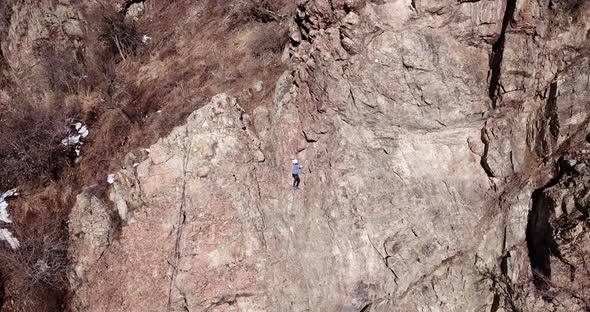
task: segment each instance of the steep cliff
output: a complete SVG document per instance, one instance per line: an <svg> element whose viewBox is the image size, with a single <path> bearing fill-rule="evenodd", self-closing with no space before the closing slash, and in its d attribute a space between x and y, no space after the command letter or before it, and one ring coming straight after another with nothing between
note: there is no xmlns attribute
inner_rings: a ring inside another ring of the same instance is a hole
<svg viewBox="0 0 590 312"><path fill-rule="evenodd" d="M74 250L91 250L90 255L78 254L76 306L79 310L262 311L461 311L498 310L508 302L485 278L484 270L494 270L515 280L531 274L525 239L529 211L535 212L533 191L551 179L555 158L587 147L588 90L587 5L581 3L492 1L433 3L425 2L306 1L299 4L291 29L290 61L294 67L277 82L272 108L258 108L249 117L230 96L221 95L189 117L187 123L152 147L139 166L121 171L111 191L123 223L117 238L102 235L74 239ZM305 165L302 190L290 189L290 159L297 158ZM73 220L84 220L90 195L81 195ZM84 228L73 225L71 237L79 237ZM539 310L547 304L527 298Z"/></svg>
<svg viewBox="0 0 590 312"><path fill-rule="evenodd" d="M289 44L283 56L285 72L275 81L243 79L215 84L215 90L233 89L195 104L198 108L181 124L148 148L132 149L122 160L111 185L104 179L79 194L69 216L71 308L75 311L553 311L583 311L589 307L587 290L588 180L590 97L589 62L590 4L583 1L527 0L481 1L423 1L301 0L290 16ZM296 157L303 165L301 190L291 189L290 161ZM150 60L137 71L148 76L160 65L167 70L178 66ZM252 105L264 93L271 94L271 105ZM263 6L257 11L272 20L277 15ZM185 48L181 35L172 39L178 50ZM247 73L257 66L244 64ZM106 185L108 196L99 196ZM221 3L207 2L214 8Z"/></svg>

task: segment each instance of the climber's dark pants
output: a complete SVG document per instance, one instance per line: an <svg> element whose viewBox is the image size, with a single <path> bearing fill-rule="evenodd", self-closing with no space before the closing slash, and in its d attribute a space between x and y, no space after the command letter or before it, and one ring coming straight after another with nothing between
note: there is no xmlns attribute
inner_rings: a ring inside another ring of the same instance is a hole
<svg viewBox="0 0 590 312"><path fill-rule="evenodd" d="M293 186L295 187L299 187L300 179L298 174L292 174L292 175L294 179Z"/></svg>

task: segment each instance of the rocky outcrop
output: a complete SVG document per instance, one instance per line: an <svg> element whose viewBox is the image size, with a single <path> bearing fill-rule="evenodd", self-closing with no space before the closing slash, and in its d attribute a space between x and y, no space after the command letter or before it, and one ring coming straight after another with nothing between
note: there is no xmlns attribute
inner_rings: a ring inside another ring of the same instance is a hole
<svg viewBox="0 0 590 312"><path fill-rule="evenodd" d="M533 202L527 228L527 242L533 275L533 284L546 301L552 302L559 308L572 311L589 309L590 305L588 287L588 279L589 269L587 261L590 252L587 241L590 231L588 231L589 220L590 195L589 191L590 181L590 172L587 160L566 159L562 158L558 163L558 175L547 185L533 192Z"/></svg>
<svg viewBox="0 0 590 312"><path fill-rule="evenodd" d="M146 159L119 172L110 193L116 204L109 209L107 201L97 202L99 215L87 213L96 197L82 194L72 216L71 235L76 269L72 276L75 308L80 311L495 311L500 307L492 286L482 281L481 270L487 267L515 279L531 273L526 240L529 210L535 212L535 190L549 181L553 162L560 154L584 152L588 124L587 47L589 5L580 2L573 10L563 2L523 1L315 1L301 1L292 27L290 57L294 67L277 82L272 108L259 107L249 117L234 99L221 94L188 118L188 122L150 148ZM296 158L304 165L302 190L291 190L290 159ZM110 224L120 224L115 236L110 235Z"/></svg>
<svg viewBox="0 0 590 312"><path fill-rule="evenodd" d="M75 86L76 81L69 81L73 78L66 75L74 73L81 76L80 54L83 49L84 29L81 15L76 6L73 6L69 0L43 1L34 5L29 1L6 1L2 18L8 18L1 25L5 28L0 31L0 47L5 63L10 70L14 80L31 86L29 92L41 92L49 90L65 91L67 89L72 90Z"/></svg>
<svg viewBox="0 0 590 312"><path fill-rule="evenodd" d="M146 160L117 175L113 190L118 189L125 194L126 209L111 208L115 215L94 213L86 218L82 214L88 209L84 199L91 195L82 195L73 212L78 219L99 218L93 224L103 230L86 230L83 224L71 224L72 234L85 233L81 239L74 239L75 246L88 246L73 248L78 265L74 280L81 282L74 307L81 311L162 311L166 310L181 311L184 306L190 309L204 309L225 304L237 304L248 309L264 309L264 295L263 286L265 261L264 238L264 217L259 210L260 200L256 182L256 164L260 161L254 135L246 126L245 116L233 98L222 95L214 98L211 103L190 116L186 125L175 129L170 135L151 148ZM107 234L111 219L119 219L123 224L117 239L109 240ZM79 252L87 249L94 250L88 254Z"/></svg>

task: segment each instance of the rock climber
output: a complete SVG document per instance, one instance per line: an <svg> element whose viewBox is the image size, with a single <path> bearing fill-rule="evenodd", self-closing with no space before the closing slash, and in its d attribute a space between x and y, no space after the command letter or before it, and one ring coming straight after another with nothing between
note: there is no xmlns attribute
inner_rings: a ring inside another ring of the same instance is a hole
<svg viewBox="0 0 590 312"><path fill-rule="evenodd" d="M303 167L303 165L300 165L296 159L293 159L292 161L293 165L292 170L292 175L294 179L293 185L293 189L299 189L300 178L299 175L300 169L304 168Z"/></svg>

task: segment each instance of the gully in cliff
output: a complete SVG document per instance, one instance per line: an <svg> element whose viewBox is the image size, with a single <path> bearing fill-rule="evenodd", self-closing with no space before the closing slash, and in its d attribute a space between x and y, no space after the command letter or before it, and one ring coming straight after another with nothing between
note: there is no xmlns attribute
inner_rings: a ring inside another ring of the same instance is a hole
<svg viewBox="0 0 590 312"><path fill-rule="evenodd" d="M301 168L302 170L303 166L304 165L300 165L296 159L293 159L292 162L293 163L292 170L292 175L294 179L293 185L293 189L299 189L300 180L299 173Z"/></svg>

